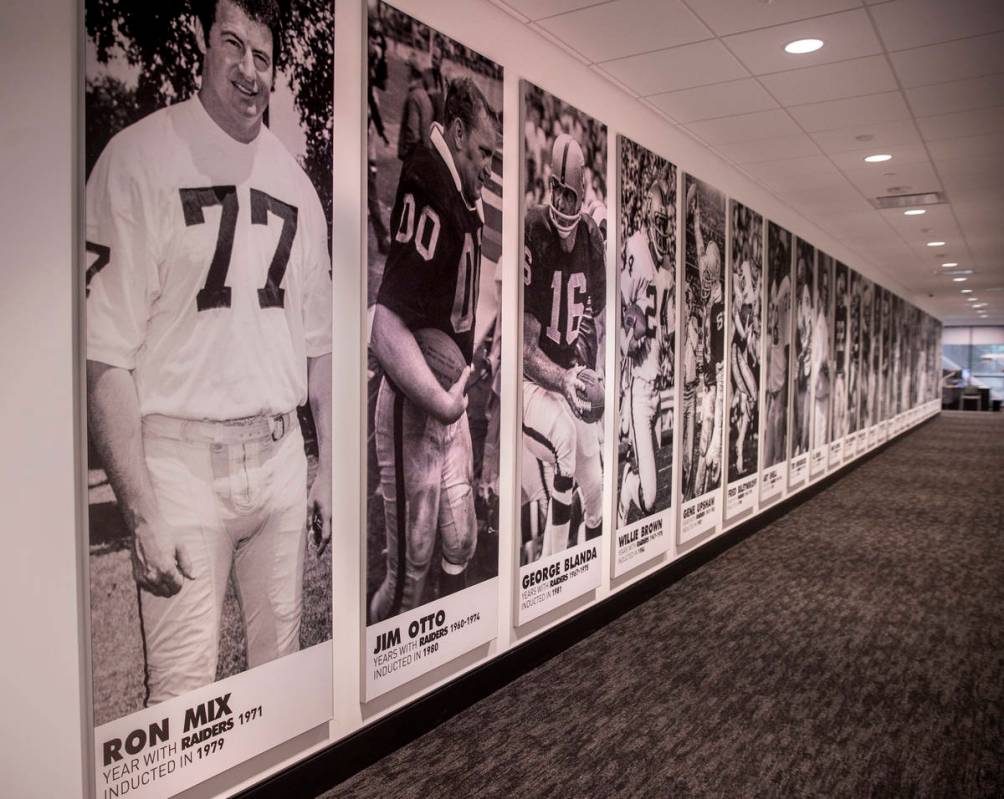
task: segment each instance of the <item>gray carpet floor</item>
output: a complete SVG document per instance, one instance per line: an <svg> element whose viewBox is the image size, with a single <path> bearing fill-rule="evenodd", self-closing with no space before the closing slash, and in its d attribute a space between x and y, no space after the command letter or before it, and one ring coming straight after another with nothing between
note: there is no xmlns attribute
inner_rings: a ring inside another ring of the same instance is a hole
<svg viewBox="0 0 1004 799"><path fill-rule="evenodd" d="M323 795L327 798L552 797L1004 797L1004 414L946 414L909 434L817 496L578 644Z"/></svg>

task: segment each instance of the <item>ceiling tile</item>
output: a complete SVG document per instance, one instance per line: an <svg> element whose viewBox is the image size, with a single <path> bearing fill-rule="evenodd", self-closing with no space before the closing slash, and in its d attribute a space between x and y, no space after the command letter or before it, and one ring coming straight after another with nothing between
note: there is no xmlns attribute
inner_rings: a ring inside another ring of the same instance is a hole
<svg viewBox="0 0 1004 799"><path fill-rule="evenodd" d="M765 139L721 145L714 148L724 156L738 164L745 164L818 155L820 150L805 133L773 139Z"/></svg>
<svg viewBox="0 0 1004 799"><path fill-rule="evenodd" d="M760 78L761 82L782 105L787 106L838 99L879 92L896 90L898 86L895 77L884 56L871 56L831 64L827 64L765 75Z"/></svg>
<svg viewBox="0 0 1004 799"><path fill-rule="evenodd" d="M958 138L987 133L1004 132L1004 107L996 107L918 118L917 123L925 140L930 141L945 139Z"/></svg>
<svg viewBox="0 0 1004 799"><path fill-rule="evenodd" d="M798 127L783 109L775 109L766 111L694 122L687 125L688 129L707 143L714 145L761 139L776 138L800 133Z"/></svg>
<svg viewBox="0 0 1004 799"><path fill-rule="evenodd" d="M988 35L890 54L893 66L903 86L908 88L990 74L1004 71L1004 33L993 33Z"/></svg>
<svg viewBox="0 0 1004 799"><path fill-rule="evenodd" d="M878 54L883 50L865 10L860 9L729 36L722 39L729 48L753 74L764 74ZM821 38L826 45L815 53L794 56L784 51L784 45L793 40L808 37Z"/></svg>
<svg viewBox="0 0 1004 799"><path fill-rule="evenodd" d="M796 2L785 2L769 3L746 0L688 0L688 4L718 36L772 26L854 8L860 5L859 0L800 0Z"/></svg>
<svg viewBox="0 0 1004 799"><path fill-rule="evenodd" d="M825 153L837 153L859 150L866 146L874 152L885 152L897 145L921 144L921 139L912 121L897 121L884 123L861 125L845 129L812 133L811 137ZM868 135L872 137L868 142L859 141L857 136Z"/></svg>
<svg viewBox="0 0 1004 799"><path fill-rule="evenodd" d="M932 156L936 162L942 159L975 158L985 155L992 155L1004 153L1004 137L996 133L988 133L975 136L930 142L927 146Z"/></svg>
<svg viewBox="0 0 1004 799"><path fill-rule="evenodd" d="M1004 29L1004 3L998 0L895 0L888 3L872 7L871 12L886 48L891 51L918 47Z"/></svg>
<svg viewBox="0 0 1004 799"><path fill-rule="evenodd" d="M844 128L854 125L863 125L909 119L911 114L900 92L891 92L792 107L787 110L807 133Z"/></svg>
<svg viewBox="0 0 1004 799"><path fill-rule="evenodd" d="M618 0L612 2L575 11L538 21L540 26L596 62L673 47L679 45L710 38L712 34L704 24L678 0L663 0L657 4L645 0Z"/></svg>
<svg viewBox="0 0 1004 799"><path fill-rule="evenodd" d="M748 72L718 40L702 42L606 62L601 65L604 70L643 96L748 77Z"/></svg>
<svg viewBox="0 0 1004 799"><path fill-rule="evenodd" d="M864 161L865 157L879 151L874 147L837 152L831 155L834 164L843 171L861 168L867 168L880 174L895 172L900 165L919 163L928 163L930 159L926 147L919 142L915 144L900 144L882 147L882 151L894 156L891 161L874 164L870 164ZM865 147L862 143L858 142L857 147Z"/></svg>
<svg viewBox="0 0 1004 799"><path fill-rule="evenodd" d="M860 168L844 171L849 181L867 196L870 197L940 191L942 186L932 166L928 163L916 163L907 165L898 165L892 174L865 168L869 165L862 164Z"/></svg>
<svg viewBox="0 0 1004 799"><path fill-rule="evenodd" d="M653 96L648 98L654 105L667 113L679 122L684 123L724 116L746 113L776 108L777 104L754 78L740 80L699 87Z"/></svg>
<svg viewBox="0 0 1004 799"><path fill-rule="evenodd" d="M502 0L502 2L532 20L537 20L582 8L597 5L597 0Z"/></svg>
<svg viewBox="0 0 1004 799"><path fill-rule="evenodd" d="M830 159L822 155L808 156L760 163L750 164L742 169L755 179L764 179L774 176L783 178L812 177L818 176L831 177L839 174Z"/></svg>
<svg viewBox="0 0 1004 799"><path fill-rule="evenodd" d="M984 77L927 86L905 90L912 110L916 116L930 116L952 112L991 107L1004 104L1004 73Z"/></svg>

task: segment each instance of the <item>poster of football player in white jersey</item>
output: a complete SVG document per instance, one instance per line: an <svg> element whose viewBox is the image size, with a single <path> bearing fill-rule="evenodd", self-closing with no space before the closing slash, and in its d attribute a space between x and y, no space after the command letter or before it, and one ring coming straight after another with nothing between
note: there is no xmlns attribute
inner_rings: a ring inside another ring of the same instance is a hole
<svg viewBox="0 0 1004 799"><path fill-rule="evenodd" d="M782 496L787 484L788 397L790 389L788 377L792 333L794 292L792 281L793 234L769 220L767 226L767 287L765 296L764 355L765 372L763 381L764 401L760 503Z"/></svg>
<svg viewBox="0 0 1004 799"><path fill-rule="evenodd" d="M729 251L729 268L731 283L728 324L729 356L728 394L726 399L729 416L729 435L726 453L728 468L726 494L725 519L733 519L754 507L759 477L761 343L764 227L762 215L732 199Z"/></svg>
<svg viewBox="0 0 1004 799"><path fill-rule="evenodd" d="M862 362L861 353L861 275L849 267L848 272L848 334L847 357L847 432L844 443L843 454L845 461L854 458L858 452L857 441L860 424L859 389Z"/></svg>
<svg viewBox="0 0 1004 799"><path fill-rule="evenodd" d="M368 159L367 311L369 320L366 542L366 642L362 657L366 700L373 699L491 640L497 633L498 517L498 469L501 375L500 271L502 215L502 66L383 2L368 3Z"/></svg>
<svg viewBox="0 0 1004 799"><path fill-rule="evenodd" d="M870 402L872 346L872 332L874 307L873 302L874 283L863 276L860 279L860 293L861 297L859 338L860 342L860 360L858 401L859 437L859 451L865 451L870 444L869 430L872 406Z"/></svg>
<svg viewBox="0 0 1004 799"><path fill-rule="evenodd" d="M620 174L619 273L620 324L618 328L619 400L617 523L612 562L614 577L670 549L674 537L674 515L670 513L673 479L674 370L676 317L677 168L673 164L628 139L618 137Z"/></svg>
<svg viewBox="0 0 1004 799"><path fill-rule="evenodd" d="M831 394L831 436L829 448L829 468L834 468L842 463L844 440L848 431L847 382L849 337L848 332L849 311L848 298L849 268L838 260L834 268L834 327L832 355L833 384Z"/></svg>
<svg viewBox="0 0 1004 799"><path fill-rule="evenodd" d="M814 478L826 471L828 460L828 446L830 430L830 404L832 393L832 368L831 363L833 302L832 304L833 258L824 252L817 250L816 289L811 362L810 395L811 413L810 446L810 476Z"/></svg>
<svg viewBox="0 0 1004 799"><path fill-rule="evenodd" d="M522 444L520 458L523 534L519 555L517 618L521 625L599 586L602 538L603 474L602 449L605 397L607 126L537 86L522 80L521 93L524 126L522 236ZM530 145L538 139L543 143L539 166Z"/></svg>
<svg viewBox="0 0 1004 799"><path fill-rule="evenodd" d="M143 4L85 3L86 245L83 259L88 431L89 625L93 695L95 796L163 797L177 793L328 720L332 714L331 534L332 512L331 411L332 342L331 217L334 15L331 3L260 0L195 0L166 7Z"/></svg>
<svg viewBox="0 0 1004 799"><path fill-rule="evenodd" d="M879 408L880 438L883 440L888 437L889 424L890 392L890 365L891 357L890 352L891 332L891 292L883 287L879 287L876 301L880 308L881 319L880 326L880 378L878 390L879 396Z"/></svg>
<svg viewBox="0 0 1004 799"><path fill-rule="evenodd" d="M681 325L681 376L683 380L681 418L681 517L677 543L690 547L719 530L723 514L722 477L725 449L724 415L725 397L725 245L727 222L726 196L716 188L688 174L685 179L686 215L684 257L680 284L684 291Z"/></svg>
<svg viewBox="0 0 1004 799"><path fill-rule="evenodd" d="M809 475L809 461L811 417L811 391L813 336L815 324L814 304L815 248L800 238L796 238L795 253L795 293L794 348L792 354L792 398L789 446L789 489L793 489L805 483Z"/></svg>

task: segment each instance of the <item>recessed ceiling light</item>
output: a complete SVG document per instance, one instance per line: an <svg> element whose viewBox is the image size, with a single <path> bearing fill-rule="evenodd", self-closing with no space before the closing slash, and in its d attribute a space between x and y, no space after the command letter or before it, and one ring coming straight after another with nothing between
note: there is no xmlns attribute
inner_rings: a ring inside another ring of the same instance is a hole
<svg viewBox="0 0 1004 799"><path fill-rule="evenodd" d="M820 39L812 38L807 38L793 41L786 44L784 48L786 52L793 54L807 54L818 50L823 47L824 42Z"/></svg>
<svg viewBox="0 0 1004 799"><path fill-rule="evenodd" d="M943 241L933 241L927 243L928 248L929 247L938 247L943 246L947 243Z"/></svg>
<svg viewBox="0 0 1004 799"><path fill-rule="evenodd" d="M946 262L941 264L941 266L945 268L949 268L958 266L958 262Z"/></svg>
<svg viewBox="0 0 1004 799"><path fill-rule="evenodd" d="M964 282L969 278L963 277L954 277L953 280L955 282Z"/></svg>
<svg viewBox="0 0 1004 799"><path fill-rule="evenodd" d="M966 297L967 301L972 302L977 302L978 300L978 298L974 297Z"/></svg>
<svg viewBox="0 0 1004 799"><path fill-rule="evenodd" d="M976 309L984 307L988 306L987 305L987 303L983 302L985 303L977 303L970 307L972 307Z"/></svg>
<svg viewBox="0 0 1004 799"><path fill-rule="evenodd" d="M961 288L960 293L967 294L972 293L972 289L965 288L967 289L962 289Z"/></svg>
<svg viewBox="0 0 1004 799"><path fill-rule="evenodd" d="M903 215L912 216L922 215L926 213L926 209L910 209L905 211Z"/></svg>
<svg viewBox="0 0 1004 799"><path fill-rule="evenodd" d="M875 154L867 156L863 159L869 163L877 163L886 161L891 160L892 156L891 154Z"/></svg>

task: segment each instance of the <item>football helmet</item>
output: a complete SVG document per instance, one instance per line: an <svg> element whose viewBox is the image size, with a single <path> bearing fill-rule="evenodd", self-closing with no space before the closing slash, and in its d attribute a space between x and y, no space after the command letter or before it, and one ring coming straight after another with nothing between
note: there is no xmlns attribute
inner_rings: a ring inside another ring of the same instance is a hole
<svg viewBox="0 0 1004 799"><path fill-rule="evenodd" d="M585 163L582 151L578 143L569 134L561 134L554 141L551 156L551 175L549 179L549 213L551 220L562 239L568 238L577 226L585 195Z"/></svg>
<svg viewBox="0 0 1004 799"><path fill-rule="evenodd" d="M706 246L704 255L699 258L700 269L701 291L702 299L706 300L711 297L720 279L721 267L720 253L716 242L710 241Z"/></svg>
<svg viewBox="0 0 1004 799"><path fill-rule="evenodd" d="M661 181L656 180L651 185L646 195L644 213L650 241L658 257L660 264L669 251L671 243L674 237L673 220L667 189Z"/></svg>

